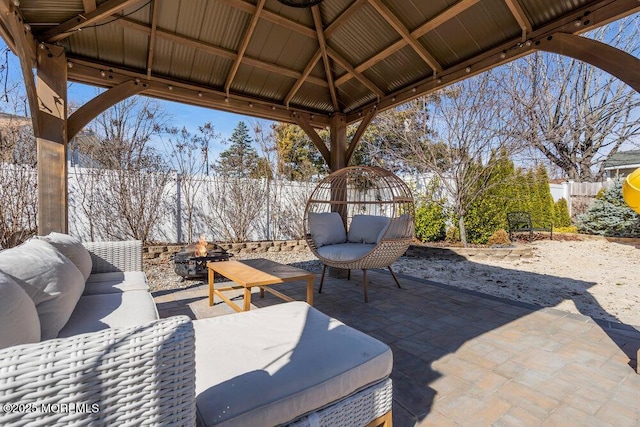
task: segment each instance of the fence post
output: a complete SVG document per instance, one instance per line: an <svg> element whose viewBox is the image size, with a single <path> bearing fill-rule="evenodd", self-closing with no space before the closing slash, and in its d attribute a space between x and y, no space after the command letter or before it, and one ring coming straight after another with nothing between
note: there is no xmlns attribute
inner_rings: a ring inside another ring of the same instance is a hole
<svg viewBox="0 0 640 427"><path fill-rule="evenodd" d="M181 206L181 177L180 173L176 173L176 217L177 239L178 243L182 242L182 229Z"/></svg>
<svg viewBox="0 0 640 427"><path fill-rule="evenodd" d="M573 181L568 181L570 182L563 182L563 196L567 203L568 210L570 218L572 217L572 185Z"/></svg>

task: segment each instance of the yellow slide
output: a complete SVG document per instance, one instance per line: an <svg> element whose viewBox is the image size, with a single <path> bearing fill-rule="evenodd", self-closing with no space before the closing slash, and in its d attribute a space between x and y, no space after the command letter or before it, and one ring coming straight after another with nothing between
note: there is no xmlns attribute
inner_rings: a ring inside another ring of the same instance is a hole
<svg viewBox="0 0 640 427"><path fill-rule="evenodd" d="M638 213L640 213L640 167L628 175L624 181L622 187L622 194L625 201L632 209Z"/></svg>

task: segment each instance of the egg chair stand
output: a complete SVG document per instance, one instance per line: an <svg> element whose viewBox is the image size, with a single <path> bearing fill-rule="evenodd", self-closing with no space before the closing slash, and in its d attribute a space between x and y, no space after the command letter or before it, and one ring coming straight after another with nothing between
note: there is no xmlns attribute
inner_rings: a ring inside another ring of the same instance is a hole
<svg viewBox="0 0 640 427"><path fill-rule="evenodd" d="M321 293L327 266L347 270L349 278L351 269L363 269L364 300L368 303L367 269L385 268L389 270L397 286L401 289L399 282L390 265L406 252L414 237L414 202L409 188L401 179L389 171L377 167L353 166L341 169L331 174L319 183L312 193L306 205L304 221L306 241L310 249L323 264L319 293Z"/></svg>

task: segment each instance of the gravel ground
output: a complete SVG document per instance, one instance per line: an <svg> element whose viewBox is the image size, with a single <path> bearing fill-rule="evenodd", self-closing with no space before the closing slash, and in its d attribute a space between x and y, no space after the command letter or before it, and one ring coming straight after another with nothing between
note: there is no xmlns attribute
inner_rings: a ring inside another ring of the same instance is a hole
<svg viewBox="0 0 640 427"><path fill-rule="evenodd" d="M640 259L638 250L635 246L609 242L605 240L569 241L533 241L534 254L533 258L475 260L471 261L461 258L401 258L393 264L394 271L421 279L425 279L465 289L473 290L500 297L564 310L606 320L640 326ZM145 267L152 291L186 288L202 284L202 280L183 280L173 272L172 260L145 260ZM266 258L317 273L321 272L321 263L309 252L269 252L256 254L241 254L233 259Z"/></svg>

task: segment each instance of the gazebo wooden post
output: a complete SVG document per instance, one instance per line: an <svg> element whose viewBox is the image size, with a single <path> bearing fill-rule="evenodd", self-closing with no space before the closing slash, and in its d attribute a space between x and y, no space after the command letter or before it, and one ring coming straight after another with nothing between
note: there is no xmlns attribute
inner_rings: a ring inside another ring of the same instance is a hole
<svg viewBox="0 0 640 427"><path fill-rule="evenodd" d="M66 56L63 48L55 45L41 44L37 52L36 67L37 71L36 82L37 106L31 110L37 114L34 130L37 150L38 200L38 235L45 235L52 231L67 233L68 229L67 168L66 156L67 150L67 65Z"/></svg>
<svg viewBox="0 0 640 427"><path fill-rule="evenodd" d="M346 159L347 148L346 133L346 117L344 114L336 113L331 116L330 121L330 149L331 157L330 170L334 172L347 166Z"/></svg>

